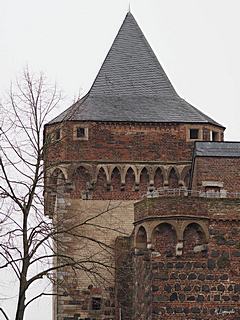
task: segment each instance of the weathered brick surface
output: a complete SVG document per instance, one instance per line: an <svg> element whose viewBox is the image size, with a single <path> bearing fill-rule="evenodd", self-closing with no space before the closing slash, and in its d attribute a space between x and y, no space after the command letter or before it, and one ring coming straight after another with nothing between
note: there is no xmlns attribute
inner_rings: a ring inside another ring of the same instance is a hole
<svg viewBox="0 0 240 320"><path fill-rule="evenodd" d="M203 198L186 196L172 196L166 197L162 197L145 199L136 203L135 204L135 220L137 221L143 219L148 216L184 216L186 215L200 217L212 217L214 213L224 217L233 218L239 219L240 213L240 199L216 198Z"/></svg>
<svg viewBox="0 0 240 320"><path fill-rule="evenodd" d="M197 223L192 223L187 226L183 235L183 246L182 255L177 257L174 251L176 240L176 236L170 224L160 224L158 230L159 234L152 238L157 242L152 251L147 276L150 283L146 284L146 275L141 269L146 255L139 256L139 252L134 258L135 274L135 283L145 284L139 289L142 297L148 295L152 309L151 316L146 316L150 310L147 303L143 304L141 300L137 299L137 287L133 286L135 319L140 318L136 310L141 310L146 319L165 319L169 320L178 319L221 319L234 320L239 319L240 315L240 227L239 200L227 199L199 199L199 207L196 206L197 198L178 197L178 204L174 204L171 198L159 198L143 201L135 205L136 213L135 219L139 219L139 214L142 210L141 218L149 219L150 213L163 218L166 211L175 215L175 221L185 207L189 215L195 213L197 220L202 210L205 216L209 218L207 248L201 252L194 252L194 247L207 242L204 233L197 227ZM174 210L178 205L182 210ZM190 210L190 205L196 209ZM150 223L147 219L145 223Z"/></svg>
<svg viewBox="0 0 240 320"><path fill-rule="evenodd" d="M142 123L138 124L134 123L108 123L94 122L84 123L89 129L89 135L88 140L73 140L74 127L78 123L80 127L82 122L67 122L61 125L62 135L62 139L53 145L46 155L46 160L53 161L74 161L83 160L87 161L102 160L117 161L120 159L123 161L149 161L153 160L158 161L177 161L191 160L192 156L193 142L187 142L187 132L189 125L174 123L158 123L154 124L150 123ZM53 132L58 125L46 126L46 134ZM202 127L207 130L214 129L214 126L207 125ZM209 136L204 134L204 140L209 141Z"/></svg>
<svg viewBox="0 0 240 320"><path fill-rule="evenodd" d="M81 272L74 273L68 269L58 273L68 290L68 295L56 297L55 318L59 320L91 319L104 320L109 319L119 320L121 310L121 320L167 320L220 319L235 320L240 319L239 305L240 301L239 263L240 251L239 201L234 199L207 199L196 197L186 197L185 189L190 186L190 172L194 142L189 140L188 131L191 125L187 124L117 123L84 122L84 127L88 127L88 140L73 139L74 127L83 125L77 122L65 122L59 125L46 126L45 138L59 126L61 130L61 140L53 142L45 154L46 207L51 213L60 194L66 205L64 211L59 204L54 211L63 216L67 223L76 224L83 219L95 215L110 203L114 206L115 200L121 204L109 214L102 215L94 222L104 228L83 227L80 231L82 236L92 236L102 242L116 248L115 253L100 254L98 245L71 237L64 238L64 247L57 250L65 250L73 256L89 257L93 253L97 259L107 261L117 268L115 274L108 278L108 283L97 283ZM240 164L240 160L236 159L196 158L192 187L201 191L202 181L221 181L228 191L239 191L240 179L236 171ZM182 187L179 196L171 197L167 196L151 199L146 199L135 204L135 230L141 223L146 229L145 235L137 238L141 241L140 247L131 235L133 228L133 204L151 190L162 188L174 189ZM201 130L204 141L210 141L210 131L217 128L210 125L197 125ZM101 311L92 310L92 298L100 298L102 302ZM124 235L117 240L115 247L116 237ZM58 292L63 293L62 289L58 287ZM101 275L106 279L106 272Z"/></svg>
<svg viewBox="0 0 240 320"><path fill-rule="evenodd" d="M223 182L223 188L229 192L240 192L240 158L229 158L223 157L225 158L215 157L197 157L195 160L192 188L194 190L199 190L204 191L202 184L203 181L214 181Z"/></svg>

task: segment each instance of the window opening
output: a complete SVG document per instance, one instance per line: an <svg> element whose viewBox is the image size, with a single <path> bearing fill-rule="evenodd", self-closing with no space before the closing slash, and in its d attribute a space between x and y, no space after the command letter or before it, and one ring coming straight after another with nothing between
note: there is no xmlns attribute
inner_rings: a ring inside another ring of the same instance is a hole
<svg viewBox="0 0 240 320"><path fill-rule="evenodd" d="M78 127L77 130L77 138L80 138L85 137L86 133L85 135L85 128L81 127Z"/></svg>
<svg viewBox="0 0 240 320"><path fill-rule="evenodd" d="M55 134L55 140L60 140L61 136L61 130L60 129L56 129Z"/></svg>
<svg viewBox="0 0 240 320"><path fill-rule="evenodd" d="M218 132L214 131L212 131L212 138L211 136L212 139L210 140L215 141L219 141L218 136Z"/></svg>
<svg viewBox="0 0 240 320"><path fill-rule="evenodd" d="M92 310L100 310L101 308L101 298L99 298L93 297L92 300Z"/></svg>
<svg viewBox="0 0 240 320"><path fill-rule="evenodd" d="M205 192L207 197L213 198L220 197L220 194L221 188L216 186L208 186L206 187L205 188Z"/></svg>
<svg viewBox="0 0 240 320"><path fill-rule="evenodd" d="M190 139L199 139L199 129L190 129Z"/></svg>

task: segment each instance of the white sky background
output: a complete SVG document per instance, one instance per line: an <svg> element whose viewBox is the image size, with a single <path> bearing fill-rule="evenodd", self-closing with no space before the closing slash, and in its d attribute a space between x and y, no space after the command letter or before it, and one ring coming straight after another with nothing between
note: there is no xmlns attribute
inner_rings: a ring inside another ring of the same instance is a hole
<svg viewBox="0 0 240 320"><path fill-rule="evenodd" d="M240 0L131 0L131 10L137 21L179 95L221 124L227 127L225 134L225 140L240 140L240 58L240 18ZM9 88L10 81L14 79L22 70L27 63L33 71L44 71L51 81L56 81L71 101L77 95L80 89L82 94L86 93L90 87L105 57L128 10L129 0L21 0L0 0L0 95ZM25 320L50 319L50 304L45 301L43 305L38 301ZM59 113L69 106L63 103L59 109Z"/></svg>

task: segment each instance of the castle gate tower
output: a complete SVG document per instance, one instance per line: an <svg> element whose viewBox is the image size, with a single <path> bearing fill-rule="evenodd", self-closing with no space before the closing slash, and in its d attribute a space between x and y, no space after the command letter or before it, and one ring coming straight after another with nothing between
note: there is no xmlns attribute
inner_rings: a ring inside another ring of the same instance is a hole
<svg viewBox="0 0 240 320"><path fill-rule="evenodd" d="M114 257L111 250L118 236L129 236L133 233L134 211L134 203L148 194L154 193L157 189L166 190L178 189L187 190L190 186L193 149L195 141L223 141L224 127L219 124L198 110L178 95L157 59L132 14L128 13L112 45L90 90L86 95L45 126L45 139L50 136L53 141L45 154L45 200L46 213L54 219L61 220L70 225L84 225L79 238L68 235L62 239L62 246L56 246L59 253L65 250L76 258L92 261L93 257L101 263L88 262L85 272L74 273L70 268L63 272L59 271L56 276L57 281L56 292L61 294L54 299L54 320L87 319L104 320L117 319L118 310L115 295L114 270L108 275L105 268L100 268L100 264L111 264L114 268ZM107 243L109 250L104 247ZM86 221L92 221L86 225Z"/></svg>

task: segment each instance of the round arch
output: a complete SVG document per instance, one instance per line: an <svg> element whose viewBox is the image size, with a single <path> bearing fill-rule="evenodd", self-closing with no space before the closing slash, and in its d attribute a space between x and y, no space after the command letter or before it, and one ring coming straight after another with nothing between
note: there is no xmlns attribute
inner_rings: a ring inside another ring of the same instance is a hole
<svg viewBox="0 0 240 320"><path fill-rule="evenodd" d="M184 229L183 232L183 254L189 256L193 256L199 251L195 251L195 249L207 244L207 235L203 227L197 222L192 221L186 224ZM201 250L199 250L200 254Z"/></svg>
<svg viewBox="0 0 240 320"><path fill-rule="evenodd" d="M137 229L135 237L135 248L138 249L147 249L147 232L145 228L143 227L145 226L141 226Z"/></svg>
<svg viewBox="0 0 240 320"><path fill-rule="evenodd" d="M152 232L151 241L152 241L152 245L155 251L159 252L163 257L171 257L175 256L177 240L177 233L175 227L171 223L164 221L163 221L157 224Z"/></svg>

